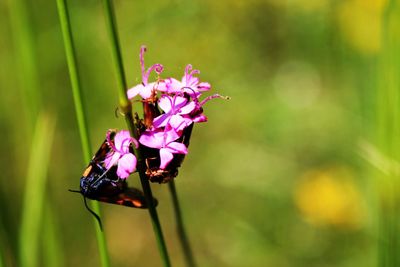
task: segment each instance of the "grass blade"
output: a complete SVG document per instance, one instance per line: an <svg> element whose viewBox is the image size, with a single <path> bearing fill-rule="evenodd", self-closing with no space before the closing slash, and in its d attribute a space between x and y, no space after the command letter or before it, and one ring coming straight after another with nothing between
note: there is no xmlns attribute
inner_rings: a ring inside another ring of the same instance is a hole
<svg viewBox="0 0 400 267"><path fill-rule="evenodd" d="M60 241L59 230L57 226L58 225L54 218L55 218L54 213L50 204L51 203L46 203L45 206L44 215L43 232L43 249L45 257L44 258L44 266L52 267L54 266L61 267L65 266L65 260L62 247L61 246L62 242Z"/></svg>
<svg viewBox="0 0 400 267"><path fill-rule="evenodd" d="M174 180L171 180L168 185L169 185L170 194L171 194L176 223L177 231L177 232L181 245L183 251L186 264L189 267L195 267L197 266L193 255L189 240L184 227L183 219L176 190L175 184Z"/></svg>
<svg viewBox="0 0 400 267"><path fill-rule="evenodd" d="M380 151L387 157L396 162L400 162L400 95L399 91L400 83L400 79L398 73L400 69L400 54L399 50L400 42L400 6L397 0L389 0L384 11L382 25L382 46L379 57L378 68L377 108L378 120L377 124L378 132L378 142ZM398 169L392 167L387 174L383 174L379 176L380 218L380 235L378 247L379 261L379 266L399 266L400 262L400 258L398 254L400 247L399 241L400 235L400 218L398 214L399 206L399 190L400 186Z"/></svg>
<svg viewBox="0 0 400 267"><path fill-rule="evenodd" d="M31 267L38 266L38 244L39 234L41 227L41 223L43 211L43 204L45 193L45 186L50 155L50 151L55 127L54 119L48 115L42 114L37 121L33 137L29 162L24 198L23 211L21 220L21 224L19 240L19 245L20 267Z"/></svg>
<svg viewBox="0 0 400 267"><path fill-rule="evenodd" d="M92 155L90 147L90 142L87 127L86 117L83 104L82 102L80 82L73 39L71 26L67 6L65 0L57 0L57 4L63 38L65 49L72 89L74 102L80 136L83 152L83 156L85 163L89 162ZM109 267L109 258L104 234L101 230L95 218L94 219L96 233L101 265L103 267ZM100 217L100 205L95 201L91 201L92 208Z"/></svg>

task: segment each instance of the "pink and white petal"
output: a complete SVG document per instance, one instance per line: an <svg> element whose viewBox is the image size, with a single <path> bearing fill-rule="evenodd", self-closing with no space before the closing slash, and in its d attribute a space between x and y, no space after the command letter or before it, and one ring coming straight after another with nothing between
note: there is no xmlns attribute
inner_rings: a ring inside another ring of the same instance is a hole
<svg viewBox="0 0 400 267"><path fill-rule="evenodd" d="M167 92L170 93L177 93L182 91L182 87L185 85L181 83L181 82L173 78L169 78L167 82L166 83L168 89Z"/></svg>
<svg viewBox="0 0 400 267"><path fill-rule="evenodd" d="M166 83L166 80L162 80L161 82L160 80L156 86L156 90L162 92L166 92L168 89L168 87Z"/></svg>
<svg viewBox="0 0 400 267"><path fill-rule="evenodd" d="M129 131L125 130L121 130L115 135L114 140L115 147L119 150L122 150L123 141L125 146L126 141L125 143L124 140L129 139L130 139L130 135ZM129 146L129 144L126 145Z"/></svg>
<svg viewBox="0 0 400 267"><path fill-rule="evenodd" d="M142 84L139 84L135 86L128 90L127 93L128 99L131 99L138 95L141 90L142 90L143 86Z"/></svg>
<svg viewBox="0 0 400 267"><path fill-rule="evenodd" d="M140 96L144 99L147 99L151 97L154 89L155 83L150 83L148 84L142 88L141 89L139 92Z"/></svg>
<svg viewBox="0 0 400 267"><path fill-rule="evenodd" d="M186 147L183 143L176 142L172 142L168 144L167 148L169 152L177 154L187 154L188 152L187 148Z"/></svg>
<svg viewBox="0 0 400 267"><path fill-rule="evenodd" d="M184 88L183 91L188 94L188 95L194 99L198 99L200 97L201 93L196 90L196 88Z"/></svg>
<svg viewBox="0 0 400 267"><path fill-rule="evenodd" d="M107 168L107 166L112 166L110 163L112 158L114 154L115 153L111 152L107 154L106 155L104 161L104 165L105 165L108 170L110 168Z"/></svg>
<svg viewBox="0 0 400 267"><path fill-rule="evenodd" d="M188 104L181 108L179 114L188 114L193 111L196 107L196 103L192 101L193 102L189 102Z"/></svg>
<svg viewBox="0 0 400 267"><path fill-rule="evenodd" d="M165 169L166 166L171 162L173 158L173 154L167 149L165 148L161 148L160 151L160 157L161 161L160 166L161 169Z"/></svg>
<svg viewBox="0 0 400 267"><path fill-rule="evenodd" d="M187 78L186 85L187 87L191 87L192 89L196 89L196 88L199 83L199 78L192 76L188 77Z"/></svg>
<svg viewBox="0 0 400 267"><path fill-rule="evenodd" d="M168 117L169 119L170 115L166 113L167 114L163 114L157 117L153 120L153 126L156 128L158 128L166 126L166 125L168 121Z"/></svg>
<svg viewBox="0 0 400 267"><path fill-rule="evenodd" d="M158 132L146 131L140 136L139 141L139 143L148 147L155 148L161 148L163 143L163 139ZM163 134L162 131L161 134Z"/></svg>
<svg viewBox="0 0 400 267"><path fill-rule="evenodd" d="M178 115L172 115L169 121L170 126L177 132L182 130L186 127L188 126L187 121L182 116Z"/></svg>
<svg viewBox="0 0 400 267"><path fill-rule="evenodd" d="M207 118L204 114L200 114L198 115L193 118L192 117L192 121L196 123L207 122Z"/></svg>
<svg viewBox="0 0 400 267"><path fill-rule="evenodd" d="M121 154L117 152L113 152L115 153L110 157L106 158L104 163L105 163L106 170L107 169L109 169L117 163L121 155Z"/></svg>
<svg viewBox="0 0 400 267"><path fill-rule="evenodd" d="M172 127L168 125L167 125L166 129L162 134L163 142L165 139L165 143L163 144L167 144L176 140L181 136L175 129L169 127Z"/></svg>
<svg viewBox="0 0 400 267"><path fill-rule="evenodd" d="M158 103L159 107L166 113L170 112L171 108L172 108L173 98L167 95L163 95L159 100Z"/></svg>
<svg viewBox="0 0 400 267"><path fill-rule="evenodd" d="M185 97L179 96L175 96L172 103L174 107L174 109L179 109L185 106L188 101Z"/></svg>
<svg viewBox="0 0 400 267"><path fill-rule="evenodd" d="M136 170L137 159L136 158L133 154L129 153L127 154L126 154L119 159L118 164L117 173L118 177L122 178L126 178L132 173Z"/></svg>
<svg viewBox="0 0 400 267"><path fill-rule="evenodd" d="M211 89L211 85L207 82L202 82L197 86L197 90L200 91L207 91Z"/></svg>

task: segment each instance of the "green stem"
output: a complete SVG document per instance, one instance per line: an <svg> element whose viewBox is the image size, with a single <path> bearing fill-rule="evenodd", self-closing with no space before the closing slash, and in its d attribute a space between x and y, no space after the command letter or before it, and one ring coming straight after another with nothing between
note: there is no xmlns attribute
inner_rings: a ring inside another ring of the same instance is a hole
<svg viewBox="0 0 400 267"><path fill-rule="evenodd" d="M400 141L399 137L400 133L400 96L399 92L400 80L398 74L400 67L400 54L398 48L400 44L400 6L398 0L390 0L386 5L382 19L382 46L379 57L377 98L378 100L377 110L378 118L378 141L380 150L393 162L400 162L400 156L399 151L400 145ZM400 189L399 176L393 165L390 171L387 175L379 176L379 183L381 187L380 193L381 209L380 217L381 231L382 236L378 244L379 248L379 266L399 266L400 262L400 257L398 256L400 231L400 219L398 214L399 206L399 193Z"/></svg>
<svg viewBox="0 0 400 267"><path fill-rule="evenodd" d="M191 267L195 267L197 266L195 262L189 240L185 230L182 216L178 198L175 185L174 180L169 181L169 189L171 194L173 206L175 214L176 225L177 229L178 236L180 240L181 246L184 253L185 261L187 266Z"/></svg>
<svg viewBox="0 0 400 267"><path fill-rule="evenodd" d="M21 226L19 234L19 264L23 267L33 267L38 266L39 258L39 237L41 237L40 229L42 224L42 217L44 205L45 193L45 186L50 157L51 146L55 127L54 119L50 117L41 114L37 120L37 124L34 132L25 187L24 200L21 222Z"/></svg>
<svg viewBox="0 0 400 267"><path fill-rule="evenodd" d="M119 95L119 103L120 111L124 114L127 125L131 134L134 138L138 139L138 133L133 120L131 103L128 99L126 93L127 85L123 65L116 23L113 5L110 0L103 0L106 17L106 22L111 42L112 55L117 75L117 79ZM161 226L156 209L153 203L153 198L151 188L147 177L145 173L146 167L141 155L140 150L134 148L134 152L137 158L137 169L139 173L141 183L148 205L148 209L150 216L158 247L164 266L168 267L171 266L169 257Z"/></svg>
<svg viewBox="0 0 400 267"><path fill-rule="evenodd" d="M85 112L82 102L80 81L78 71L74 45L70 21L67 6L65 0L57 0L57 4L63 38L70 77L75 108L83 153L83 158L86 163L90 161L92 155L90 145ZM95 218L94 219L98 246L100 257L101 266L106 267L110 266L109 262L109 258L107 250L105 236ZM100 216L100 207L97 201L92 201L91 205L94 211Z"/></svg>

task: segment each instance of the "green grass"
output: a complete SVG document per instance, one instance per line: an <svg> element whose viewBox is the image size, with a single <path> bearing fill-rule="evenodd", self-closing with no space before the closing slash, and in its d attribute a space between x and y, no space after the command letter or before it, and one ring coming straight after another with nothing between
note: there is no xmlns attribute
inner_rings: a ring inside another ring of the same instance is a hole
<svg viewBox="0 0 400 267"><path fill-rule="evenodd" d="M46 188L47 172L49 164L51 148L55 129L55 123L54 118L47 114L41 114L37 121L33 137L26 179L24 196L23 209L21 220L21 225L19 239L19 261L21 267L32 267L39 266L39 247L42 229L44 201L46 193Z"/></svg>
<svg viewBox="0 0 400 267"><path fill-rule="evenodd" d="M57 0L57 4L64 43L69 72L77 120L82 148L84 162L88 163L92 157L86 117L81 95L81 86L77 64L70 20L69 17L67 5L65 0ZM96 219L94 217L94 221L101 265L102 267L106 267L110 266L105 237ZM91 201L91 205L94 212L100 216L100 208L99 203L95 201Z"/></svg>
<svg viewBox="0 0 400 267"><path fill-rule="evenodd" d="M380 54L378 66L378 86L377 90L378 138L379 148L390 160L389 172L386 174L381 173L377 178L379 179L380 203L380 216L379 257L379 266L399 266L400 262L400 258L398 251L400 248L400 217L398 213L400 206L399 202L400 186L400 175L398 167L400 160L400 79L398 74L400 70L400 54L399 50L400 42L400 11L399 4L395 1L389 1L384 12L382 27L382 50Z"/></svg>

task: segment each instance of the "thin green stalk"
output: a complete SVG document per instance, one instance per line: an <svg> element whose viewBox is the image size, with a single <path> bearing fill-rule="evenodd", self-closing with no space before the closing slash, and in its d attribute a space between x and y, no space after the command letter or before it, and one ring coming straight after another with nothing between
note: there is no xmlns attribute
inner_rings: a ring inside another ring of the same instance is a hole
<svg viewBox="0 0 400 267"><path fill-rule="evenodd" d="M28 7L28 1L20 0L9 0L9 6L12 31L12 36L14 40L13 44L16 50L18 69L20 87L23 90L22 97L24 111L28 126L26 130L28 136L30 139L30 134L35 126L36 121L41 105L41 101L38 71L34 38L34 35Z"/></svg>
<svg viewBox="0 0 400 267"><path fill-rule="evenodd" d="M15 48L15 53L17 65L17 70L19 86L21 90L22 109L24 112L26 120L25 127L25 136L24 138L27 142L32 143L32 133L35 127L39 122L37 118L42 108L41 104L42 100L41 89L35 41L33 25L30 20L29 2L25 0L9 0L10 19L12 30L13 43ZM19 244L20 248L20 252L25 251L38 251L37 247L41 235L45 237L40 240L44 243L45 247L54 247L60 245L53 243L54 246L48 246L46 237L54 234L51 227L47 227L46 222L40 214L35 214L35 223L42 226L39 228L31 224L32 229L39 231L41 233L30 233L33 240L29 240L27 244ZM26 194L38 196L36 205L43 205L46 201L46 192L45 190L47 177L39 177L44 180L30 189L28 185L26 189ZM34 204L28 203L32 206L23 206L24 214L30 213L27 209L34 207ZM22 222L22 229L26 229L28 222ZM32 265L36 264L35 257L29 260ZM37 210L41 211L44 208L36 206ZM48 255L43 257L46 261ZM31 245L35 247L24 247ZM31 192L35 189L38 192ZM34 152L30 152L31 157ZM52 204L45 203L48 206ZM27 218L29 222L32 219Z"/></svg>
<svg viewBox="0 0 400 267"><path fill-rule="evenodd" d="M120 111L124 114L127 125L132 136L137 139L138 135L137 130L133 121L132 109L131 104L127 97L126 92L127 87L125 75L120 48L113 5L110 0L103 0L106 17L106 22L111 42L113 60L117 75L117 79L119 95L119 101ZM139 149L133 149L138 161L137 168L139 173L141 184L149 207L149 211L158 247L164 266L168 267L171 266L169 257L161 226L155 206L153 203L153 198L150 185L145 173L146 168Z"/></svg>
<svg viewBox="0 0 400 267"><path fill-rule="evenodd" d="M37 121L32 143L27 176L25 187L24 200L19 240L19 262L21 267L31 267L38 266L38 255L39 249L38 242L40 235L41 221L42 217L45 192L45 185L50 156L50 152L55 126L54 119L45 115L41 115Z"/></svg>
<svg viewBox="0 0 400 267"><path fill-rule="evenodd" d="M397 163L400 162L400 96L399 92L400 84L400 79L398 74L400 70L400 54L399 50L400 42L400 4L398 0L389 0L383 14L382 27L382 46L379 58L378 88L377 93L378 102L377 106L378 122L378 141L380 150L393 162ZM379 266L399 266L400 262L400 258L398 254L400 247L399 241L400 237L400 220L398 212L399 208L399 195L400 191L399 174L395 167L391 166L390 172L386 175L379 176L381 186L380 191L381 212L380 220L381 236L379 244Z"/></svg>
<svg viewBox="0 0 400 267"><path fill-rule="evenodd" d="M86 163L90 161L92 155L87 127L86 117L82 101L81 92L80 80L77 67L77 63L70 21L66 1L64 0L57 0L57 4L63 38L70 77L75 108L83 153L83 158ZM100 258L101 266L106 267L110 266L105 237L100 227L95 218L94 219L98 246ZM100 205L95 201L91 201L92 208L100 217Z"/></svg>
<svg viewBox="0 0 400 267"><path fill-rule="evenodd" d="M190 244L189 240L184 227L183 219L176 190L174 179L169 182L169 189L171 194L173 206L175 214L176 225L177 229L178 236L180 240L181 246L184 253L184 255L185 261L187 266L191 267L195 267L197 266L195 262Z"/></svg>
<svg viewBox="0 0 400 267"><path fill-rule="evenodd" d="M60 239L59 225L55 219L54 212L50 203L45 203L44 218L43 228L48 228L47 230L43 229L43 237L46 241L43 245L43 250L45 255L44 262L43 266L52 267L56 266L61 267L65 266L65 259L62 246Z"/></svg>

